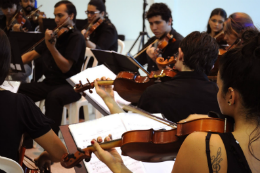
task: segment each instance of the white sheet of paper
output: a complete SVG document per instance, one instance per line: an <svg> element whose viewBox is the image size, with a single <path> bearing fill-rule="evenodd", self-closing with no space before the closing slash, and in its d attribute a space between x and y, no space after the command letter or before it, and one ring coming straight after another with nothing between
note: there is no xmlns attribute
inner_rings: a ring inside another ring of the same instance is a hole
<svg viewBox="0 0 260 173"><path fill-rule="evenodd" d="M159 129L163 128L167 129L171 129L171 128L161 123L155 121L151 119L138 114L132 113L122 113L118 114L114 114L98 119L77 124L69 125L69 128L77 146L81 148L86 148L90 143L92 139L96 139L99 135L103 138L107 136L107 135L112 133L113 139L121 138L122 134L127 131L132 130L142 130L154 128L155 129ZM158 173L158 172L162 173L171 172L174 162L175 161L171 161L156 163L149 163L141 162L131 159L130 157L122 156L125 164L130 170L136 173L140 173L144 172L151 173ZM84 162L89 172L90 173L109 173L111 172L104 163L98 160L94 154L92 154L91 162ZM116 148L120 154L121 152L120 148Z"/></svg>
<svg viewBox="0 0 260 173"><path fill-rule="evenodd" d="M121 138L122 135L126 130L121 120L121 115L117 114L116 114L112 116L107 116L99 119L86 122L77 124L69 125L70 132L71 132L75 142L78 147L83 148L85 148L92 143L90 143L92 139L96 139L99 135L103 138L107 136L108 134L112 134L114 140L115 139ZM98 158L93 154L90 162L84 162L89 173L112 173L109 169L105 164L98 160ZM136 173L144 173L145 171L143 164L139 161L137 161L126 156L123 156L122 158L125 164L130 170L135 172ZM120 148L115 148L117 149L120 154L121 152Z"/></svg>
<svg viewBox="0 0 260 173"><path fill-rule="evenodd" d="M93 82L95 79L100 78L104 76L113 80L116 78L116 75L105 66L103 65L99 65L99 66L88 68L85 70L75 75L70 78L75 84L78 84L80 80L84 86L85 82L86 84L87 82L86 78L87 80L88 78L89 82ZM94 88L92 89L93 93L91 93L88 91L83 91L93 100L101 107L105 110L109 111L108 107L107 107L102 99L96 92ZM125 104L129 104L131 103L127 101L120 97L116 91L114 91L114 95L115 101L118 103Z"/></svg>
<svg viewBox="0 0 260 173"><path fill-rule="evenodd" d="M8 90L14 93L17 93L18 90L21 83L22 82L16 81L4 81L4 82L0 87L6 90Z"/></svg>

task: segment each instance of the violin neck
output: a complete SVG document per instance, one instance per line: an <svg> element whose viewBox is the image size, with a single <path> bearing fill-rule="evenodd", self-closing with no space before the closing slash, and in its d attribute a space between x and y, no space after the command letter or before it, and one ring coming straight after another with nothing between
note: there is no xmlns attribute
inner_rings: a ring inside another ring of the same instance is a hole
<svg viewBox="0 0 260 173"><path fill-rule="evenodd" d="M107 141L109 142L100 143L101 148L105 150L106 150L116 147L121 147L122 145L122 139L116 139L118 140ZM90 146L89 146L85 149L89 149L88 150L93 152L96 151L92 145ZM84 148L83 150L85 150Z"/></svg>
<svg viewBox="0 0 260 173"><path fill-rule="evenodd" d="M106 81L97 81L98 85L102 86L113 85L114 81L115 80L108 80Z"/></svg>

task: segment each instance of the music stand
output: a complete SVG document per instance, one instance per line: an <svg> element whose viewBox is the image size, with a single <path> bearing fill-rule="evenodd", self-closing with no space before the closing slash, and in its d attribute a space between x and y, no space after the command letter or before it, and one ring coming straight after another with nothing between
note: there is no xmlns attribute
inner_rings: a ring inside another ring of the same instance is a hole
<svg viewBox="0 0 260 173"><path fill-rule="evenodd" d="M52 18L45 18L47 19L43 19L43 27L44 31L47 29L52 30L57 27L57 26L54 19ZM87 19L84 20L78 19L76 21L76 27L80 32L87 23L88 22Z"/></svg>
<svg viewBox="0 0 260 173"><path fill-rule="evenodd" d="M138 72L138 67L131 62L126 56L118 53L117 52L100 50L95 49L91 49L92 52L96 58L98 60L99 64L103 64L107 66L113 73L117 74L122 71Z"/></svg>
<svg viewBox="0 0 260 173"><path fill-rule="evenodd" d="M44 34L40 33L32 32L34 33L28 32L29 33L19 32L10 32L8 36L10 42L11 48L12 57L11 58L11 66L12 72L25 72L23 63L21 57L21 55L25 53L37 42L44 37Z"/></svg>

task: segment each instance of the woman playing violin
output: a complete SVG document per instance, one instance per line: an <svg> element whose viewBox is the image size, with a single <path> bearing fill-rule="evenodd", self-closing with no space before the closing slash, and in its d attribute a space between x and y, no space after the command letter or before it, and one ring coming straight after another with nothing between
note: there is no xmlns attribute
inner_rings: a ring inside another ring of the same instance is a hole
<svg viewBox="0 0 260 173"><path fill-rule="evenodd" d="M163 3L156 3L152 4L146 15L147 20L149 21L150 27L150 28L154 34L154 36L148 40L146 44L144 45L144 49L147 48L147 50L142 53L138 56L136 58L137 61L142 65L146 64L147 62L148 66L147 71L149 72L159 70L155 61L158 56L158 52L154 45L152 44L156 39L160 39L163 36L169 33L169 34L173 36L176 41L172 42L168 42L170 43L165 47L161 53L163 58L167 58L177 52L180 42L183 38L179 33L172 28L172 23L173 19L172 18L171 11L167 5Z"/></svg>
<svg viewBox="0 0 260 173"><path fill-rule="evenodd" d="M224 9L220 8L217 8L215 9L211 12L210 17L208 21L207 30L206 32L211 36L214 37L220 33L223 29L225 20L227 19L227 15Z"/></svg>
<svg viewBox="0 0 260 173"><path fill-rule="evenodd" d="M16 32L25 31L31 30L31 26L29 21L25 19L20 11L20 7L19 0L1 0L0 3L0 7L4 15L0 21L0 28L4 30L7 33L12 30L13 31L18 31Z"/></svg>
<svg viewBox="0 0 260 173"><path fill-rule="evenodd" d="M239 12L238 12L231 14L227 20L226 21L224 27L224 38L230 46L233 45L232 48L233 48L237 45L241 44L242 42L240 41L243 31L250 29L257 30L251 18L248 14Z"/></svg>
<svg viewBox="0 0 260 173"><path fill-rule="evenodd" d="M220 61L220 68L217 82L219 89L217 96L218 102L222 113L235 119L235 126L233 132L221 134L214 134L202 132L195 132L191 134L186 138L179 151L172 171L174 173L186 173L190 172L195 173L207 172L228 173L234 172L239 173L255 173L260 172L260 168L259 164L260 160L260 114L259 110L260 104L259 100L260 94L260 76L254 74L259 74L260 70L259 66L260 62L260 34L253 31L246 31L246 35L252 37L245 42L243 47L233 49L227 52ZM103 162L114 172L126 173L131 171L126 168L121 158L114 149L106 151L104 151L95 140L91 141L97 151L95 153L99 159ZM105 140L110 141L112 136L108 136ZM102 142L102 139L98 138L98 142Z"/></svg>
<svg viewBox="0 0 260 173"><path fill-rule="evenodd" d="M87 20L88 22L85 26L83 30L81 32L84 36L86 40L86 43L87 47L96 49L109 50L117 51L118 47L118 36L117 31L115 27L108 18L105 17L106 12L105 1L101 0L91 0L88 4L87 10L85 12L88 18ZM92 31L90 34L86 35L90 30ZM92 26L96 24L98 25L92 28Z"/></svg>

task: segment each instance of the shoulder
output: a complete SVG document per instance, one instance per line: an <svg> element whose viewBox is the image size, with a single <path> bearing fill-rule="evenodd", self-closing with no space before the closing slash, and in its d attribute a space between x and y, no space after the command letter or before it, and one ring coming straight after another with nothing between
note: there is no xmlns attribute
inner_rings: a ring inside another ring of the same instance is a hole
<svg viewBox="0 0 260 173"><path fill-rule="evenodd" d="M189 171L197 173L202 172L208 172L208 164L206 152L206 139L207 133L203 132L194 132L187 136L182 145L178 153L174 167L173 172L177 172L181 170L183 171L181 172L189 172ZM222 140L218 134L212 134L210 140L209 144L210 148L210 158L212 162L213 168L214 166L221 167L219 173L225 172L227 167L226 151L223 143ZM215 166L214 164L214 160L216 164Z"/></svg>

